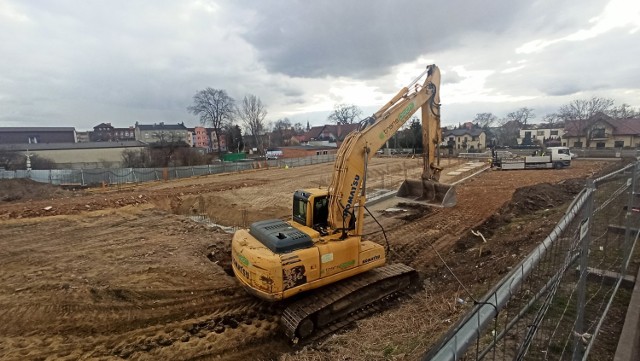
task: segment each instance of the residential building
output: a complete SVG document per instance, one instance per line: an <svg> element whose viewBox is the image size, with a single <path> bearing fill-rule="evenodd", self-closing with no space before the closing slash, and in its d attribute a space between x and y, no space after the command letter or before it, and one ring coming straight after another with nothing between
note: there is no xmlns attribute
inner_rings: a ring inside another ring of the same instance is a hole
<svg viewBox="0 0 640 361"><path fill-rule="evenodd" d="M282 153L282 158L298 158L312 156L333 154L337 154L337 148L334 146L312 146L308 145L306 146L302 145L300 146L294 146L282 147L278 148Z"/></svg>
<svg viewBox="0 0 640 361"><path fill-rule="evenodd" d="M23 144L46 143L76 143L77 141L75 127L0 127L0 144Z"/></svg>
<svg viewBox="0 0 640 361"><path fill-rule="evenodd" d="M227 143L225 134L222 133L221 132L219 142L220 140L220 144L218 144L218 140L216 137L216 133L215 129L211 128L206 128L207 134L209 138L210 142L210 147L211 151L217 152L220 151L227 151Z"/></svg>
<svg viewBox="0 0 640 361"><path fill-rule="evenodd" d="M308 145L319 146L339 147L346 136L353 131L359 129L359 123L353 123L355 124L339 125L324 125L311 127L304 135L303 142Z"/></svg>
<svg viewBox="0 0 640 361"><path fill-rule="evenodd" d="M101 123L93 128L93 132L90 132L89 137L90 141L96 142L113 141L119 142L124 141L131 141L136 140L135 135L135 131L134 127L122 128L117 128L113 127L111 123Z"/></svg>
<svg viewBox="0 0 640 361"><path fill-rule="evenodd" d="M461 128L463 129L442 130L442 138L447 147L452 150L453 153L476 151L482 151L486 149L486 134L484 130L480 128Z"/></svg>
<svg viewBox="0 0 640 361"><path fill-rule="evenodd" d="M85 143L90 142L90 131L77 131L76 134L77 142L80 143Z"/></svg>
<svg viewBox="0 0 640 361"><path fill-rule="evenodd" d="M206 127L199 126L192 128L188 128L191 133L192 141L192 146L198 148L206 148L207 150L211 150L211 144L209 136Z"/></svg>
<svg viewBox="0 0 640 361"><path fill-rule="evenodd" d="M165 124L163 121L157 124L147 125L136 123L135 130L135 139L148 144L159 143L182 143L187 144L191 143L191 136L189 130L184 125L184 123L174 124Z"/></svg>
<svg viewBox="0 0 640 361"><path fill-rule="evenodd" d="M640 147L640 118L615 119L602 113L598 113L588 120L583 122L576 121L567 123L565 130L564 140L567 146L575 148L609 148Z"/></svg>
<svg viewBox="0 0 640 361"><path fill-rule="evenodd" d="M562 139L565 133L564 124L551 125L547 124L531 124L520 130L517 140L518 145L528 145L551 146L559 146L564 145Z"/></svg>

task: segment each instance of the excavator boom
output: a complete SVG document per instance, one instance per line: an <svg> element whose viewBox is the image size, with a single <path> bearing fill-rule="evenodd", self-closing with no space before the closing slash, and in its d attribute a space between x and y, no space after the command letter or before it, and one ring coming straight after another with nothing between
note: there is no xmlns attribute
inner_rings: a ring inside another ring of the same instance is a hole
<svg viewBox="0 0 640 361"><path fill-rule="evenodd" d="M363 205L365 200L366 170L369 161L376 153L418 109L422 109L422 125L424 156L422 179L418 181L406 181L399 190L398 196L410 200L430 205L450 207L456 204L455 190L453 187L438 183L440 171L437 147L440 142L440 108L439 97L440 71L436 65L429 65L425 71L408 86L401 89L392 99L373 115L362 122L362 129L349 134L338 151L333 177L329 189L331 201L329 220L331 228L346 231L354 228L354 221L359 218L355 212L356 204ZM428 74L422 85L416 84L426 74Z"/></svg>

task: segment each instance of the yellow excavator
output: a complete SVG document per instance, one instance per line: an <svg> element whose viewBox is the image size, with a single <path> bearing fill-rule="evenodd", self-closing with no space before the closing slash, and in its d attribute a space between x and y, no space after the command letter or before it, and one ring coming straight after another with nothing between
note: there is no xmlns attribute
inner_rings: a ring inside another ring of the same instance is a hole
<svg viewBox="0 0 640 361"><path fill-rule="evenodd" d="M306 339L322 328L335 328L360 310L402 291L417 280L417 272L404 264L386 265L386 249L381 245L363 238L363 232L366 197L367 168L370 160L376 153L418 109L422 108L423 147L425 151L422 179L415 181L405 181L396 195L417 202L448 207L455 205L455 190L450 186L438 183L440 171L437 147L440 141L440 109L439 98L440 72L437 66L429 65L424 72L373 115L362 121L360 129L349 134L339 149L334 166L332 181L328 188L297 190L293 195L292 220L271 219L253 223L250 228L237 231L232 238L232 268L238 280L249 293L268 301L289 299L281 319L284 332L292 339ZM417 83L427 74L423 84Z"/></svg>

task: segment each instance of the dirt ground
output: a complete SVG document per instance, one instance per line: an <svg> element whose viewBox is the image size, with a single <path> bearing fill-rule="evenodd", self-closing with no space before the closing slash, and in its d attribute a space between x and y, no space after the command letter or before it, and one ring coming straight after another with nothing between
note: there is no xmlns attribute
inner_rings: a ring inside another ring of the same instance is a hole
<svg viewBox="0 0 640 361"><path fill-rule="evenodd" d="M424 208L390 199L369 208L383 226L392 249L390 261L406 263L420 271L425 289L400 301L390 310L357 322L355 326L304 348L290 346L277 329L279 306L261 302L246 294L226 271L231 235L218 228L188 219L188 215L205 215L219 225L238 227L265 218L286 218L290 212L290 197L295 188L327 186L332 163L287 169L272 169L101 189L65 191L47 185L0 181L0 331L0 358L10 360L39 359L217 359L228 360L253 359L354 359L417 359L466 307L454 301L467 296L441 263L438 253L474 294L481 295L547 233L559 218L562 208L581 189L585 178L598 173L613 164L580 160L563 170L487 171L457 186L458 206L448 209ZM421 172L417 159L376 159L370 166L370 188L393 188L406 176L415 178ZM370 216L364 229L370 239L384 243L383 233ZM453 178L445 174L458 166L447 162L442 181L451 182L467 174ZM470 234L470 230L480 230L488 242Z"/></svg>

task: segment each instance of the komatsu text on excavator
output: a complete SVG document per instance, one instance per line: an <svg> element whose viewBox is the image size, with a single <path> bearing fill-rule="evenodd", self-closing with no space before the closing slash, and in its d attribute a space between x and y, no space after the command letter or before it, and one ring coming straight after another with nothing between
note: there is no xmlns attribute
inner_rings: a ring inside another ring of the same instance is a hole
<svg viewBox="0 0 640 361"><path fill-rule="evenodd" d="M329 188L297 190L293 195L292 220L271 219L253 223L248 230L237 230L232 241L232 268L238 280L248 292L260 298L271 301L283 300L298 295L286 308L281 318L281 324L289 337L303 339L312 335L319 329L334 327L362 308L403 290L417 280L417 272L404 264L387 265L384 246L362 238L366 197L367 165L376 153L418 109L422 109L423 145L425 152L422 180L404 182L397 195L416 201L452 207L456 202L454 188L438 183L440 171L437 147L440 141L440 109L439 98L440 72L437 66L429 65L426 70L409 85L405 87L376 113L362 121L360 129L349 134L338 151ZM417 83L427 74L423 84Z"/></svg>

